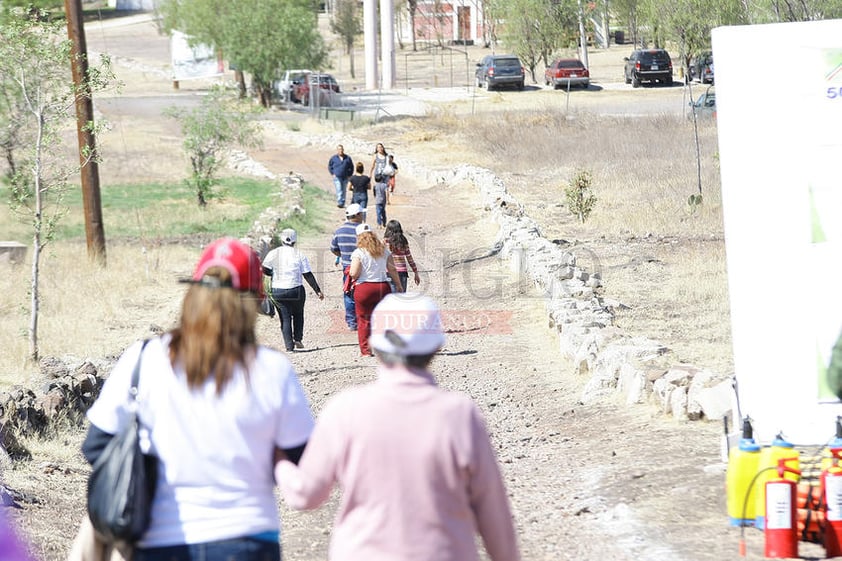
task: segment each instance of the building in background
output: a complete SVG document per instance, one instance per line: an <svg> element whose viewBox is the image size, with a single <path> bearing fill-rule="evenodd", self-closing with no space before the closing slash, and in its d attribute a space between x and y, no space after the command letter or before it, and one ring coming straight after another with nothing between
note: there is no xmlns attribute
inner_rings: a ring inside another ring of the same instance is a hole
<svg viewBox="0 0 842 561"><path fill-rule="evenodd" d="M416 41L422 43L430 43L446 45L463 45L480 44L486 42L485 23L481 0L418 0L414 24Z"/></svg>

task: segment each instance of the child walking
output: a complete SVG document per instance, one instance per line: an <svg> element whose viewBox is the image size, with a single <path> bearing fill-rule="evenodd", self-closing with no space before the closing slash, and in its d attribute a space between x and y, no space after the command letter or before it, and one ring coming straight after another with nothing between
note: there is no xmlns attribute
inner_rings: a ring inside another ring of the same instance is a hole
<svg viewBox="0 0 842 561"><path fill-rule="evenodd" d="M420 278L417 266L412 256L407 239L402 231L402 227L399 221L392 219L387 224L384 233L384 240L388 249L392 255L396 270L400 279L403 288L402 293L407 290L408 274L409 268L414 272L414 281L416 285L420 284ZM396 287L392 285L392 291L396 293Z"/></svg>
<svg viewBox="0 0 842 561"><path fill-rule="evenodd" d="M386 168L387 171L391 170L391 173L388 178L388 183L389 189L387 195L387 204L391 204L392 195L395 189L396 179L395 179L398 172L398 167L394 160L394 156L389 153L388 157L388 162Z"/></svg>
<svg viewBox="0 0 842 561"><path fill-rule="evenodd" d="M376 211L376 221L378 226L386 228L386 211L385 207L387 203L387 191L388 189L387 178L380 174L375 176L375 183L373 189Z"/></svg>

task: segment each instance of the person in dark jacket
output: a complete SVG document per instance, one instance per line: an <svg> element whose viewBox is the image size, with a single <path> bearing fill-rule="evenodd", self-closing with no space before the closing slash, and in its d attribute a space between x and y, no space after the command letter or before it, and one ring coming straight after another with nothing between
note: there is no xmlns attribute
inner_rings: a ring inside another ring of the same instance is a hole
<svg viewBox="0 0 842 561"><path fill-rule="evenodd" d="M328 164L328 169L333 179L335 189L337 205L340 209L345 206L346 192L349 178L354 174L354 164L352 158L345 153L343 145L337 145L337 153L330 158Z"/></svg>

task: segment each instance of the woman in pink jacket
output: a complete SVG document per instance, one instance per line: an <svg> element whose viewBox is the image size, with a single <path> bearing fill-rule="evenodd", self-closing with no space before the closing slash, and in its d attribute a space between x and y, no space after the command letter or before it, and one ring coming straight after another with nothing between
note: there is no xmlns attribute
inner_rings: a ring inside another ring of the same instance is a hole
<svg viewBox="0 0 842 561"><path fill-rule="evenodd" d="M285 499L295 509L313 509L324 503L337 483L343 490L330 545L330 561L475 561L479 559L474 532L478 531L492 561L516 561L520 559L507 495L489 437L479 410L467 396L439 389L427 366L445 342L439 310L433 300L415 293L387 295L374 310L370 343L379 358L378 377L374 382L342 392L326 404L298 466L286 460L278 462L275 473Z"/></svg>

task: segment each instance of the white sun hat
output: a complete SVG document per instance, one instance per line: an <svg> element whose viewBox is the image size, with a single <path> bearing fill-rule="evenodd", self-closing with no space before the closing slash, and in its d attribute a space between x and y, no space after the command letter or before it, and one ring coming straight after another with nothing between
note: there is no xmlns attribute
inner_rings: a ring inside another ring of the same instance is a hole
<svg viewBox="0 0 842 561"><path fill-rule="evenodd" d="M390 293L377 305L372 314L370 344L372 348L381 352L402 356L425 355L433 354L444 346L446 340L442 324L440 311L436 303L430 298L417 293Z"/></svg>
<svg viewBox="0 0 842 561"><path fill-rule="evenodd" d="M358 236L365 232L371 232L371 228L369 224L365 223L360 223L362 224L357 225L355 229L356 235Z"/></svg>

